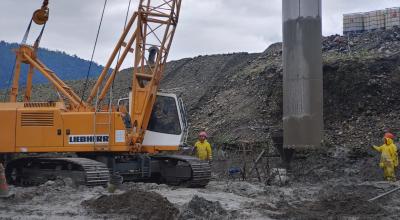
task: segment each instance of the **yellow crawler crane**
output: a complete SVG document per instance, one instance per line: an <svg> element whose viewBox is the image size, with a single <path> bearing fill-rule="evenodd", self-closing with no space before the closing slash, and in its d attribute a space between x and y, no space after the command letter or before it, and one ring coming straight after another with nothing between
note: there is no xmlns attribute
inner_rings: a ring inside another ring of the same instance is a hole
<svg viewBox="0 0 400 220"><path fill-rule="evenodd" d="M37 57L36 53L43 30L32 47L25 43L29 30L29 26L23 42L16 52L16 59L13 82L9 102L0 103L0 153L6 165L6 176L9 183L17 185L35 185L60 177L71 177L77 184L92 185L104 185L111 180L120 181L145 181L162 182L170 184L183 184L193 187L203 187L209 182L211 174L210 165L193 157L169 154L178 150L184 139L187 130L182 102L173 94L158 93L158 88L178 21L181 4L181 0L140 0L138 8L127 21L126 26L109 59L86 100L79 96ZM114 108L111 104L101 105L108 93L116 75L128 53L134 53L134 58L131 88L128 98L118 100L118 106ZM55 89L60 99L56 102L30 102L34 69L45 76ZM24 102L17 102L22 63L29 65ZM45 0L41 9L35 11L31 21L44 27L49 15L48 1ZM77 156L63 157L41 156L41 153L67 153ZM115 61L116 65L109 75L110 67Z"/></svg>

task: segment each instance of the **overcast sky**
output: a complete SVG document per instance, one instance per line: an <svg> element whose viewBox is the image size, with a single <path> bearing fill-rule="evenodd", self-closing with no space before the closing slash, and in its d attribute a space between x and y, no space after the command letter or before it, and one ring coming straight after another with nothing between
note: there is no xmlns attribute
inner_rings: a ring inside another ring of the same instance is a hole
<svg viewBox="0 0 400 220"><path fill-rule="evenodd" d="M281 10L282 0L183 0L180 21L171 50L169 59L172 60L200 55L236 52L260 52L266 49L270 44L281 40L282 36L281 23ZM41 46L49 49L65 51L69 54L89 59L91 54L104 0L50 0L50 19L47 25L42 41ZM0 0L0 40L11 42L20 42L26 29L30 18L33 11L40 7L42 0ZM342 14L347 13L367 11L400 6L400 0L322 0L323 26L323 35L330 35L342 32ZM108 6L106 10L95 58L96 63L104 64L120 34L122 29L129 0L108 0ZM138 0L132 0L132 9L136 9Z"/></svg>

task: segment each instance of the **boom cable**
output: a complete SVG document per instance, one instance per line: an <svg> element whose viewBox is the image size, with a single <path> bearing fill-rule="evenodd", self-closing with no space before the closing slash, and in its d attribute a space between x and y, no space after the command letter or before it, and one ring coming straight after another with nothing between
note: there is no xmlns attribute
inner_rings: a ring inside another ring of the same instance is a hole
<svg viewBox="0 0 400 220"><path fill-rule="evenodd" d="M7 82L6 87L6 91L4 91L3 103L4 102L6 102L8 96L11 88L11 82L14 76L14 72L16 65L16 61L17 59L15 55L12 69L10 73L10 76ZM31 18L22 40L20 44L17 45L19 46L27 43L28 38L32 24L33 20L33 18ZM38 48L43 34L46 26L46 22L44 23L39 35L35 41L34 46L34 51L36 52Z"/></svg>
<svg viewBox="0 0 400 220"><path fill-rule="evenodd" d="M128 6L128 10L126 12L125 18L124 27L123 31L125 31L126 27L126 23L128 22L129 11L131 7L131 4L132 0L129 0ZM117 68L119 58L121 54L121 51L122 47L120 47L118 51L117 59L117 63L115 64L115 68ZM112 82L111 88L114 88L114 82L116 77L113 78L113 84Z"/></svg>
<svg viewBox="0 0 400 220"><path fill-rule="evenodd" d="M123 31L125 31L128 18L130 10L131 0L129 0L128 5L128 6L125 18L124 24ZM118 52L117 60L119 60L120 56L121 48L121 46Z"/></svg>
<svg viewBox="0 0 400 220"><path fill-rule="evenodd" d="M130 10L131 2L133 0L129 0L127 12L125 18L124 26L123 31L125 31L128 18ZM120 57L121 49L122 49L120 46L117 57L117 61L116 65L117 67L118 63ZM114 86L114 82L116 77L114 77L113 80L112 85L112 89Z"/></svg>
<svg viewBox="0 0 400 220"><path fill-rule="evenodd" d="M92 52L91 58L88 69L85 82L83 86L84 87L81 94L81 103L83 102L85 94L87 89L87 85L89 80L90 72L93 62L93 60L95 52L97 45L99 35L102 24L103 19L105 10L107 3L108 0L105 0L100 20L98 27L98 28L94 45Z"/></svg>
<svg viewBox="0 0 400 220"><path fill-rule="evenodd" d="M111 85L109 97L109 109L111 109L112 102L112 98L114 86L114 81L115 83L116 74L115 77L113 77L112 85ZM125 31L128 18L130 10L131 2L133 0L129 0L126 14L124 24L123 30ZM117 59L117 61L114 69L116 70L119 61L121 50L122 49L120 46L118 53L116 61Z"/></svg>

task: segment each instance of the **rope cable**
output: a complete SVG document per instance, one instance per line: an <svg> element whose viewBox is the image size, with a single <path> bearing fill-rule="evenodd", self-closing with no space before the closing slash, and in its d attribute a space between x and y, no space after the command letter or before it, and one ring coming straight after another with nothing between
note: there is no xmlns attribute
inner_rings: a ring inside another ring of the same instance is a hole
<svg viewBox="0 0 400 220"><path fill-rule="evenodd" d="M123 30L125 31L128 18L130 10L131 2L133 0L129 0L128 5L128 6L125 18ZM114 86L115 78L117 77L114 77L112 83L109 96L109 108L111 107L112 103L112 98ZM117 62L114 69L116 69L116 67L117 67L120 56L121 51L121 47L120 46L117 57Z"/></svg>
<svg viewBox="0 0 400 220"><path fill-rule="evenodd" d="M124 26L123 31L125 31L128 18L130 10L131 2L133 0L129 0L127 12L125 18ZM120 46L117 57L117 61L116 66L118 65L118 59L119 61L121 51L121 47ZM111 88L115 87L114 86L115 76L113 79L112 86Z"/></svg>
<svg viewBox="0 0 400 220"><path fill-rule="evenodd" d="M42 28L40 33L36 40L35 39L34 47L35 53L36 51L39 47L40 42L46 26L46 23L45 23Z"/></svg>
<svg viewBox="0 0 400 220"><path fill-rule="evenodd" d="M11 87L11 81L14 75L15 65L16 67L16 62L17 58L15 56L13 67L8 81L6 85L7 90L5 91L3 100L4 100L5 103L8 94ZM46 19L40 32L40 33L35 41L34 46L34 52L35 50L35 53L38 48L47 23L47 19ZM30 30L32 25L33 17L32 17L25 32L22 40L19 46L25 44L26 44L27 41L29 36ZM44 10L47 8L47 13L48 13L48 9L47 7L48 5L48 0L44 0L43 4L41 9Z"/></svg>
<svg viewBox="0 0 400 220"><path fill-rule="evenodd" d="M21 44L26 44L26 42L28 38L29 34L33 19L31 19L28 26L23 38L21 42Z"/></svg>
<svg viewBox="0 0 400 220"><path fill-rule="evenodd" d="M90 72L92 65L95 52L97 45L98 39L100 32L100 31L102 24L103 19L105 10L107 3L108 0L105 0L100 20L98 27L98 28L94 45L92 52L91 58L88 69L85 82L83 86L84 87L81 94L81 103L82 103L87 89L87 85L89 80Z"/></svg>
<svg viewBox="0 0 400 220"><path fill-rule="evenodd" d="M4 93L3 102L6 102L8 94L9 94L11 86L11 82L14 75L14 72L16 64L16 58L15 56L12 69L10 73L10 76L7 82L6 86L6 90ZM33 19L31 19L25 32L22 40L20 44L26 44L30 31L32 24ZM40 33L35 42L35 51L37 50L36 46L38 46L42 37L46 24L47 23L45 23L42 28Z"/></svg>
<svg viewBox="0 0 400 220"><path fill-rule="evenodd" d="M12 71L10 72L10 76L7 82L6 87L6 91L4 93L3 101L6 102L8 94L9 94L11 86L11 82L13 77L16 63L16 56L14 59ZM31 19L25 32L22 40L20 44L26 44L26 42L28 38L30 30L32 23L32 19Z"/></svg>

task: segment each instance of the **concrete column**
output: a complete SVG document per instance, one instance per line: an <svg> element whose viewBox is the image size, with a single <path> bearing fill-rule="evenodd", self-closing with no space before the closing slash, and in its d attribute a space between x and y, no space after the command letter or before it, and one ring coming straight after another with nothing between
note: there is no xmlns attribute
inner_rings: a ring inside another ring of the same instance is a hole
<svg viewBox="0 0 400 220"><path fill-rule="evenodd" d="M282 11L283 9L283 67L284 71L283 80L283 108L284 148L310 148L319 146L323 137L323 86L322 63L322 36L321 13L321 0L283 0Z"/></svg>

